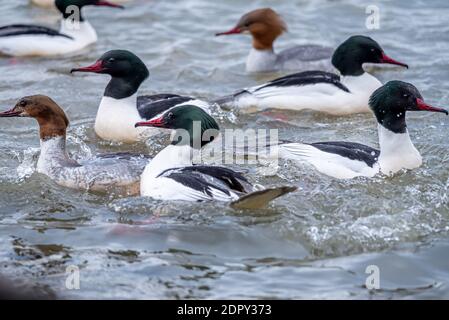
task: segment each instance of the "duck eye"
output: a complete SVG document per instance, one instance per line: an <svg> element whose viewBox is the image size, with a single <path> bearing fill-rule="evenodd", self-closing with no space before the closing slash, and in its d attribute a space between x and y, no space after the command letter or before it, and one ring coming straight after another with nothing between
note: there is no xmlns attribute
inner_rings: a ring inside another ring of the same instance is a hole
<svg viewBox="0 0 449 320"><path fill-rule="evenodd" d="M23 100L19 102L19 106L24 107L27 105L27 102Z"/></svg>
<svg viewBox="0 0 449 320"><path fill-rule="evenodd" d="M373 48L371 48L371 52L375 52L375 49Z"/></svg>
<svg viewBox="0 0 449 320"><path fill-rule="evenodd" d="M171 119L175 116L174 115L171 111L170 113L167 114L169 115L167 115L169 119Z"/></svg>
<svg viewBox="0 0 449 320"><path fill-rule="evenodd" d="M108 63L111 63L115 62L115 58L109 58L108 61Z"/></svg>

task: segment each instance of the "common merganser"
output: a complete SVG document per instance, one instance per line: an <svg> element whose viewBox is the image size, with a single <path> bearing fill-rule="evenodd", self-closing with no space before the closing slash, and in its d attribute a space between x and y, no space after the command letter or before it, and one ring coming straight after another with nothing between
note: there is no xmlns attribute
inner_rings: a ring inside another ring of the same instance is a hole
<svg viewBox="0 0 449 320"><path fill-rule="evenodd" d="M407 65L394 60L387 56L377 42L368 37L357 35L349 38L338 47L332 56L332 62L341 75L320 71L307 71L293 74L276 79L264 84L239 91L232 95L215 100L219 105L231 107L246 112L252 112L265 109L282 109L301 110L306 109L338 115L365 112L369 111L368 101L371 94L382 85L378 79L363 70L363 63L381 63L398 65L408 68Z"/></svg>
<svg viewBox="0 0 449 320"><path fill-rule="evenodd" d="M330 61L333 49L317 45L301 45L293 47L277 53L273 49L273 42L288 29L286 24L280 16L275 11L270 8L262 8L247 13L241 17L236 26L227 32L217 33L216 36L249 33L252 35L252 47L246 62L246 72L297 71L314 69L325 70L331 70L332 68Z"/></svg>
<svg viewBox="0 0 449 320"><path fill-rule="evenodd" d="M56 7L55 4L55 0L31 0L31 3L44 8L51 8ZM115 4L128 2L131 0L109 0L110 2Z"/></svg>
<svg viewBox="0 0 449 320"><path fill-rule="evenodd" d="M123 8L122 6L103 0L56 0L56 6L63 16L60 29L59 31L42 26L19 24L5 26L0 28L0 53L12 56L51 56L67 54L78 51L97 41L97 35L94 29L91 25L82 15L82 8L89 5L98 6L105 6L117 8ZM79 8L79 13L74 12L73 7L74 6Z"/></svg>
<svg viewBox="0 0 449 320"><path fill-rule="evenodd" d="M148 162L148 158L140 155L120 154L99 155L93 159L77 162L69 157L66 150L66 130L69 124L69 120L60 106L49 97L40 95L21 98L13 109L0 113L0 117L31 117L37 120L40 130L40 138L41 150L37 165L37 172L46 175L58 184L68 188L98 191L106 191L112 188L122 188L127 191L138 190L140 178L143 170Z"/></svg>
<svg viewBox="0 0 449 320"><path fill-rule="evenodd" d="M87 67L72 69L71 72L89 72L110 75L112 78L106 88L97 113L95 124L95 131L100 138L107 140L122 142L133 142L148 138L150 136L159 132L161 130L145 128L135 128L135 123L151 119L172 108L185 104L196 105L210 113L210 106L207 102L187 96L182 96L174 94L159 94L148 96L137 96L137 92L140 86L149 76L149 72L142 60L130 51L122 50L113 50L107 52L94 64Z"/></svg>
<svg viewBox="0 0 449 320"><path fill-rule="evenodd" d="M219 127L216 121L202 109L192 105L187 105L174 108L160 117L144 122L137 123L136 127L148 126L176 130L172 144L163 149L146 167L141 177L141 195L151 197L155 199L164 200L207 201L212 200L232 202L232 206L238 208L262 208L270 201L287 193L294 191L297 187L284 187L264 189L261 190L254 186L240 173L224 167L192 164L192 159L200 150L203 146L215 139L219 134Z"/></svg>
<svg viewBox="0 0 449 320"><path fill-rule="evenodd" d="M400 81L390 81L372 94L369 103L378 123L378 130L380 150L361 144L341 141L333 142L321 142L308 144L304 143L291 143L280 145L278 150L280 157L311 164L320 172L339 179L349 179L360 176L371 177L379 173L390 175L404 169L413 169L422 165L422 157L413 144L408 133L405 117L407 111L424 111L448 113L445 109L433 107L425 103L419 91L412 84Z"/></svg>

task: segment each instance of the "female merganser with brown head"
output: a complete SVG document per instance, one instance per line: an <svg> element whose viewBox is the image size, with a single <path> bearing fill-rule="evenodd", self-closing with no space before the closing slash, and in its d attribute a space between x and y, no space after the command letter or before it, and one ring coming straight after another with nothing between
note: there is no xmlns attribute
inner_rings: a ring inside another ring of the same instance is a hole
<svg viewBox="0 0 449 320"><path fill-rule="evenodd" d="M295 71L315 69L323 70L330 70L332 67L330 60L333 50L319 45L302 45L293 47L277 53L274 52L273 45L274 41L287 30L287 26L281 17L275 11L270 8L262 8L250 12L242 16L235 27L227 32L217 33L216 36L249 33L252 35L252 48L247 59L246 66L246 71L251 72Z"/></svg>
<svg viewBox="0 0 449 320"><path fill-rule="evenodd" d="M141 174L148 161L148 157L123 154L99 156L93 159L77 162L69 157L66 150L66 130L69 124L66 114L52 99L46 96L38 95L21 98L13 109L0 113L0 117L30 117L36 119L39 125L39 129L41 145L41 150L37 165L37 172L46 175L60 185L70 188L97 191L106 191L113 188L135 189L135 185L139 183Z"/></svg>
<svg viewBox="0 0 449 320"><path fill-rule="evenodd" d="M282 77L261 85L241 90L234 94L215 100L218 104L246 112L250 112L267 109L279 109L302 110L307 109L337 115L344 115L354 113L369 112L368 100L371 94L382 85L378 79L363 70L363 63L394 64L408 68L407 65L394 60L387 56L377 42L366 36L357 35L351 37L341 44L335 51L332 58L332 63L341 75L320 71L307 71Z"/></svg>
<svg viewBox="0 0 449 320"><path fill-rule="evenodd" d="M78 51L97 41L97 35L94 29L82 14L83 7L91 5L94 6L107 6L117 8L123 8L122 6L103 0L56 0L56 6L63 16L60 29L59 31L42 26L19 24L5 26L0 28L0 53L12 56L51 56L67 54ZM78 8L80 12L74 12L74 7Z"/></svg>
<svg viewBox="0 0 449 320"><path fill-rule="evenodd" d="M341 141L333 142L321 142L308 144L304 143L287 143L279 146L279 155L284 158L311 164L320 172L339 179L348 179L360 176L371 177L379 173L391 175L401 170L418 168L422 163L422 157L413 144L408 133L406 122L406 111L421 111L440 112L448 115L448 111L444 109L433 107L425 103L419 91L411 84L400 81L391 81L375 91L370 98L369 104L377 120L380 150L361 144Z"/></svg>
<svg viewBox="0 0 449 320"><path fill-rule="evenodd" d="M148 96L137 96L137 92L140 86L149 76L149 72L142 60L130 51L122 50L113 50L107 52L91 66L80 68L72 69L71 72L86 72L110 75L112 77L106 88L97 113L95 124L95 131L102 139L120 142L133 142L148 138L150 136L159 132L161 130L144 128L135 128L134 123L151 119L158 116L174 107L185 104L191 104L199 106L210 113L210 106L207 102L187 96L182 96L174 94L159 94Z"/></svg>
<svg viewBox="0 0 449 320"><path fill-rule="evenodd" d="M238 208L254 209L263 207L272 200L287 193L294 191L297 187L280 187L259 190L254 186L240 173L224 167L192 164L192 159L200 150L203 146L215 139L219 134L219 128L217 122L202 109L192 105L183 105L175 108L157 118L136 124L137 127L147 126L167 129L176 130L172 144L163 149L147 166L142 174L141 185L141 195L163 200L206 201L214 200L219 201L231 202L233 207Z"/></svg>

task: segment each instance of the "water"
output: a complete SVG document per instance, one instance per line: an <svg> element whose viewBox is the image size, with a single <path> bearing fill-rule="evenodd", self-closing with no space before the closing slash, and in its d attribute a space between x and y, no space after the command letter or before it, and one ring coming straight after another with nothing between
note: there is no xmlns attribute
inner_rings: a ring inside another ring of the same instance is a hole
<svg viewBox="0 0 449 320"><path fill-rule="evenodd" d="M421 168L389 178L359 179L338 182L306 168L282 165L277 176L265 176L253 167L245 167L251 180L268 185L294 184L299 186L299 191L278 201L266 211L237 212L220 203L166 203L144 199L71 191L57 186L46 178L34 173L39 147L36 123L30 119L2 119L0 133L0 261L3 276L23 279L53 288L60 296L70 298L311 298L449 298L449 187L448 119L441 114L409 113L408 120L410 133L424 160ZM52 59L20 59L0 58L0 107L6 110L20 97L38 93L50 95L65 108L71 120L68 146L75 158L82 159L98 152L131 151L155 154L163 141L128 146L99 141L92 130L95 115L107 77L99 75L69 75L70 68L92 63L106 50L117 48L130 49L144 59L152 76L144 85L140 93L174 92L208 98L214 98L273 77L246 75L243 65L251 42L244 36L215 38L213 33L229 29L243 13L257 7L272 6L283 15L290 31L275 44L278 48L310 42L334 46L352 34L362 33L374 37L391 57L409 64L410 70L390 69L375 74L382 80L397 79L413 82L429 103L449 106L448 50L449 46L448 1L380 1L380 30L367 31L365 8L373 1L227 1L219 3L204 0L152 1L135 0L123 11L104 8L88 8L85 14L98 31L100 41L94 46L77 56ZM377 146L376 123L369 114L338 118L310 113L274 113L240 116L233 122L223 118L222 127L255 128L277 128L281 138L296 141L350 140ZM7 0L0 3L2 24L21 22L53 24L58 15L28 5L25 1ZM81 270L81 290L65 290L66 266L77 265ZM365 270L371 264L380 268L380 291L370 291L365 288Z"/></svg>

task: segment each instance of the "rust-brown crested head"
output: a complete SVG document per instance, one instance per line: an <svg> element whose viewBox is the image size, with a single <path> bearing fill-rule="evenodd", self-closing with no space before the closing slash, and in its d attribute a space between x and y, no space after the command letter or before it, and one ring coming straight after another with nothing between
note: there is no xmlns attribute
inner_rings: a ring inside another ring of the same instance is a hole
<svg viewBox="0 0 449 320"><path fill-rule="evenodd" d="M287 31L287 27L280 15L270 8L260 8L247 13L241 17L236 26L232 29L230 31L218 34L219 35L243 33L249 32L253 37L253 47L260 50L268 49L272 49L273 41L284 32Z"/></svg>
<svg viewBox="0 0 449 320"><path fill-rule="evenodd" d="M0 115L12 117L12 116L19 117L31 117L36 119L40 127L40 135L41 139L49 139L58 136L65 136L69 121L65 113L59 105L48 96L40 95L34 95L21 98L12 109L1 114Z"/></svg>

